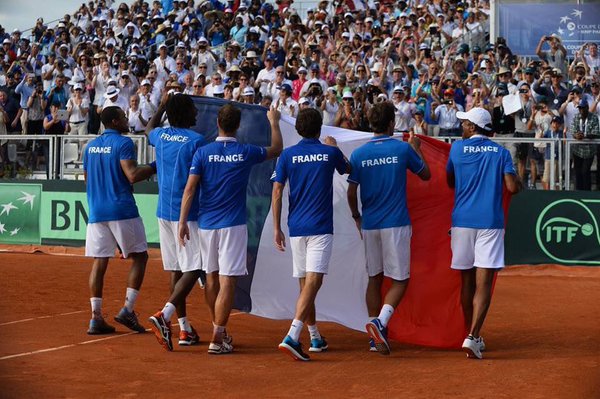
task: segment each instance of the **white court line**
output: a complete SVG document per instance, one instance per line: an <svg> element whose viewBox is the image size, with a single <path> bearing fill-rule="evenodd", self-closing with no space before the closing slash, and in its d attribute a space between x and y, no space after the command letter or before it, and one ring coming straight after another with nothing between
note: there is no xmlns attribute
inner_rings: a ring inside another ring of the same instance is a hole
<svg viewBox="0 0 600 399"><path fill-rule="evenodd" d="M130 332L123 334L96 339L73 344L64 345L56 347L27 352L21 353L0 357L0 361L5 360L38 354L43 353L50 352L82 345L84 345L99 342L117 338L128 336L134 334L139 334L136 332ZM149 328L145 331L151 331Z"/></svg>
<svg viewBox="0 0 600 399"><path fill-rule="evenodd" d="M50 318L59 316L63 316L81 313L88 312L84 310L80 310L80 311L67 312L54 315L49 315L41 316L33 318L29 318L20 320L12 321L8 322L0 323L0 326L10 325L15 324L22 323L35 320L42 319Z"/></svg>

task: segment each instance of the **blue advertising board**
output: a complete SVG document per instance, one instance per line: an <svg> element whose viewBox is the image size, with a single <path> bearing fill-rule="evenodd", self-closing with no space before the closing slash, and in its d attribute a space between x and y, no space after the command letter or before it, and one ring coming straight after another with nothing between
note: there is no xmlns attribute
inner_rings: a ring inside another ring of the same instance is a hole
<svg viewBox="0 0 600 399"><path fill-rule="evenodd" d="M508 45L514 54L525 56L533 56L537 45L541 37L553 34L559 35L568 52L568 56L572 56L574 52L579 50L584 43L591 42L600 43L600 2L581 4L553 3L544 1L537 4L530 3L524 4L513 4L499 3L498 35L506 38ZM542 49L547 49L548 45L546 43Z"/></svg>

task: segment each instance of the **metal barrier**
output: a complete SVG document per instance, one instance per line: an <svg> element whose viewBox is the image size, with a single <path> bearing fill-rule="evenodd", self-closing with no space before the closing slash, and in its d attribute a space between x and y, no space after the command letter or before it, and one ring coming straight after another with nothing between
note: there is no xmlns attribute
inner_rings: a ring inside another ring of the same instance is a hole
<svg viewBox="0 0 600 399"><path fill-rule="evenodd" d="M55 156L56 152L56 136L48 135L26 135L14 134L12 135L0 135L1 153L4 163L11 166L12 177L15 177L18 172L16 167L20 164L23 164L25 172L29 175L28 162L27 157L31 156L31 162L39 155L37 153L39 149L37 147L38 142L47 142L46 146L43 143L41 147L46 164L46 170L42 173L48 178L54 177L56 164ZM38 172L34 169L32 163L31 176ZM31 142L31 146L26 145L29 140ZM24 154L26 159L20 159Z"/></svg>
<svg viewBox="0 0 600 399"><path fill-rule="evenodd" d="M600 139L587 139L583 140L569 139L565 139L565 185L566 189L570 190L571 186L571 173L570 169L571 159L571 147L575 145L600 145ZM599 173L600 165L600 159L596 158L596 173ZM597 154L599 153L597 148L596 153ZM600 189L598 186L597 189Z"/></svg>
<svg viewBox="0 0 600 399"><path fill-rule="evenodd" d="M64 179L69 176L73 176L76 180L83 175L83 152L88 142L98 137L97 135L60 135L55 137L60 141L60 148L63 148L60 152L60 178ZM138 163L146 163L147 153L147 137L144 135L126 135L132 139L136 148L137 156Z"/></svg>

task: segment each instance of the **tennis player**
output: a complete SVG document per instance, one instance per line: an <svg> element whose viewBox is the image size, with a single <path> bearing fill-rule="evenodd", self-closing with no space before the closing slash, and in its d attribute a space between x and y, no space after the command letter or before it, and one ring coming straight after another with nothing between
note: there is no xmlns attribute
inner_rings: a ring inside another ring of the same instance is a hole
<svg viewBox="0 0 600 399"><path fill-rule="evenodd" d="M303 350L299 340L304 323L307 323L311 342L309 352L321 352L328 349L328 344L320 334L316 324L315 300L319 289L322 285L323 277L327 273L333 245L333 175L336 170L341 174L349 173L350 167L347 160L339 149L334 138L326 137L324 145L319 141L322 123L321 113L311 107L300 111L295 124L296 130L303 138L299 143L284 150L279 158L273 178L272 205L275 245L280 252L285 250L285 236L281 229L282 194L287 180L290 186L288 223L293 260L293 276L299 279L300 293L296 306L295 316L287 335L278 348L295 359L307 361L309 357Z"/></svg>
<svg viewBox="0 0 600 399"><path fill-rule="evenodd" d="M117 245L121 248L123 257L132 259L132 265L129 273L125 304L114 319L130 329L139 332L145 332L145 328L140 325L133 310L144 277L147 260L147 245L144 227L133 196L132 184L147 179L157 171L154 165L137 166L133 140L121 134L129 131L128 122L123 109L112 106L104 108L101 114L101 121L106 128L102 135L92 141L87 145L83 158L83 164L89 210L89 217L86 234L86 256L95 258L89 281L91 294L92 319L89 324L88 334L105 334L114 332L115 328L107 323L102 316L102 305L104 278L110 257L114 256Z"/></svg>
<svg viewBox="0 0 600 399"><path fill-rule="evenodd" d="M452 216L451 238L452 258L451 268L461 271L462 279L461 299L465 322L469 333L462 346L468 357L481 359L485 344L480 334L491 300L493 280L496 272L504 267L504 214L502 206L503 183L510 193L518 193L522 188L522 183L517 177L509 151L489 139L492 129L492 120L489 112L482 108L474 108L467 112L457 112L457 118L461 120L463 129L462 140L453 143L447 165L447 181L449 186L455 189L455 201Z"/></svg>
<svg viewBox="0 0 600 399"><path fill-rule="evenodd" d="M394 312L404 295L410 276L410 246L412 231L406 200L406 191L407 169L424 180L430 179L430 170L420 150L420 141L412 132L407 143L393 138L395 119L395 108L391 102L383 102L375 105L369 112L368 117L374 136L369 142L356 149L351 155L350 161L352 170L348 179L348 200L353 217L364 241L367 273L369 277L366 295L366 303L370 321L366 325L366 329L371 339L371 350L389 356L390 349L387 337L387 326ZM392 283L381 305L381 288L384 276L390 278ZM362 216L359 210L357 193L359 184L362 207Z"/></svg>
<svg viewBox="0 0 600 399"><path fill-rule="evenodd" d="M179 237L181 245L186 245L190 238L190 227L187 222L197 188L200 185L199 228L199 238L203 267L207 275L205 295L214 323L212 339L207 352L215 355L231 353L233 349L231 338L226 332L226 326L233 303L237 277L247 275L247 244L248 236L246 222L246 193L250 173L253 165L278 156L281 152L283 144L279 123L280 113L271 109L267 113L271 128L271 146L266 148L237 142L236 135L241 119L241 111L232 104L225 104L219 111L217 121L219 133L215 141L198 149L193 159L183 197L181 213L179 220Z"/></svg>
<svg viewBox="0 0 600 399"><path fill-rule="evenodd" d="M186 310L186 299L201 274L201 262L197 224L198 216L198 195L193 199L187 222L191 224L190 235L190 242L184 247L179 244L178 235L178 223L182 198L193 156L199 147L204 144L204 137L191 129L196 123L196 109L191 98L187 95L177 94L163 97L159 108L147 125L146 131L151 145L155 147L156 153L159 194L157 213L163 266L166 271L170 271L170 296L163 309L150 318L151 326L160 344L170 351L173 350L171 326L171 318L176 310L180 329L178 345L183 346L196 345L199 341L199 336L188 320ZM169 121L170 127L158 127L165 111Z"/></svg>

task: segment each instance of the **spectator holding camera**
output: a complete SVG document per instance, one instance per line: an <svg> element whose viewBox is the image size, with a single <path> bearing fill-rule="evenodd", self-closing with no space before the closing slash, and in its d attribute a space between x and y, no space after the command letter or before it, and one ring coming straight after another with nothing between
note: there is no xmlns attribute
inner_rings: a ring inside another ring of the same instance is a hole
<svg viewBox="0 0 600 399"><path fill-rule="evenodd" d="M437 102L433 102L431 106L431 119L438 122L440 128L439 133L440 136L457 137L461 136L460 121L456 116L457 112L463 112L464 108L459 104L454 101L454 97L455 93L454 89L446 89L443 94L443 98L441 104Z"/></svg>
<svg viewBox="0 0 600 399"><path fill-rule="evenodd" d="M561 77L566 71L565 62L567 54L566 49L557 35L553 35L549 36L543 36L537 45L536 52L539 58L548 63L551 68L559 70ZM550 48L546 51L542 51L543 43L548 43Z"/></svg>
<svg viewBox="0 0 600 399"><path fill-rule="evenodd" d="M342 101L342 106L338 113L336 117L335 124L336 127L339 127L352 130L358 130L360 125L360 115L356 111L354 103L354 98L351 92L347 91L343 94Z"/></svg>
<svg viewBox="0 0 600 399"><path fill-rule="evenodd" d="M553 110L558 110L568 97L568 91L565 86L562 85L562 79L563 75L560 69L554 68L554 69L545 71L533 85L534 92L540 96L544 96L548 101L548 106Z"/></svg>
<svg viewBox="0 0 600 399"><path fill-rule="evenodd" d="M553 116L548 105L548 100L544 97L540 98L528 123L528 128L529 130L533 129L535 134L534 138L542 138L546 131L550 130L550 126ZM543 155L540 150L545 147L545 143L537 146L533 145L529 146L529 151L528 155L530 162L531 176L529 184L529 188L531 189L535 188L537 177L538 164L541 160Z"/></svg>

